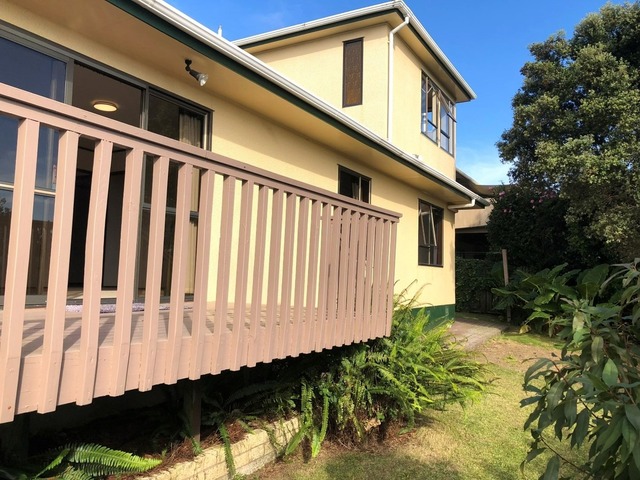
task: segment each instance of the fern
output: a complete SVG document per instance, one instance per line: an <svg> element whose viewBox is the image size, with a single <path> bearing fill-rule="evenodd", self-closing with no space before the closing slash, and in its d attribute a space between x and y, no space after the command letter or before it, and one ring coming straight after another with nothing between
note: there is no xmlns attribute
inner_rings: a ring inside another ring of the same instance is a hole
<svg viewBox="0 0 640 480"><path fill-rule="evenodd" d="M34 478L42 478L45 474L49 476L55 475L59 478L69 480L87 480L125 473L140 473L152 469L162 462L158 459L144 458L125 452L94 444L70 444L61 448L55 458L41 471Z"/></svg>
<svg viewBox="0 0 640 480"><path fill-rule="evenodd" d="M225 461L229 475L232 479L236 474L236 469L232 451L230 437L227 429L223 422L218 427L218 431L221 437L222 438L225 456Z"/></svg>

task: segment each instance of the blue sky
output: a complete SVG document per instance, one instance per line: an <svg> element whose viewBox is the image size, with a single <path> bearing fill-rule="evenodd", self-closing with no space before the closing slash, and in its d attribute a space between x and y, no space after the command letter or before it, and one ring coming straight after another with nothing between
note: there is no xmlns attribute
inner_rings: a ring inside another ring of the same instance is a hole
<svg viewBox="0 0 640 480"><path fill-rule="evenodd" d="M435 2L431 0L406 0L407 4L436 42L477 94L477 100L458 105L457 166L480 183L491 184L506 183L508 166L501 163L495 145L503 131L509 128L512 118L511 99L523 82L519 70L530 57L527 47L531 43L543 41L552 34L562 30L570 37L576 24L589 13L598 11L606 2L602 0L449 0ZM219 0L212 2L201 0L167 0L174 6L204 25L216 31L221 24L224 38L233 40L379 3L375 0Z"/></svg>

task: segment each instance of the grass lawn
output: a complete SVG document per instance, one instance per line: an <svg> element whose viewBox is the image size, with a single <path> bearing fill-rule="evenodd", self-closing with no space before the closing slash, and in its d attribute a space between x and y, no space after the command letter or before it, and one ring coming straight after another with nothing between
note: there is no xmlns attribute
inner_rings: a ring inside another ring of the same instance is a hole
<svg viewBox="0 0 640 480"><path fill-rule="evenodd" d="M326 443L318 457L305 464L299 456L292 456L247 478L253 480L279 479L288 480L326 480L347 479L358 480L415 479L480 480L537 479L543 472L547 462L542 456L526 467L523 476L520 471L520 463L526 456L531 435L521 429L530 410L519 408L519 402L523 397L522 380L528 364L522 362L531 357L549 356L555 349L553 343L544 337L530 335L522 336L506 334L487 343L477 351L490 363L493 383L487 394L465 408L456 405L444 412L430 411L414 432L395 437L384 443L356 450ZM569 458L575 458L576 453L563 451ZM560 472L571 476L572 471L564 470Z"/></svg>

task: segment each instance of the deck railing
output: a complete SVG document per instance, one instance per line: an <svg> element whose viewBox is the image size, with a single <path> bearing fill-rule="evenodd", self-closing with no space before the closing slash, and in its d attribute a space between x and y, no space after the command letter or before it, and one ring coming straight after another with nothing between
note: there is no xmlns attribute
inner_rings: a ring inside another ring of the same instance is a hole
<svg viewBox="0 0 640 480"><path fill-rule="evenodd" d="M51 100L0 84L0 116L17 119L18 126L9 228L3 309L0 313L0 423L11 421L15 414L32 411L49 412L64 403L88 404L97 396L118 396L131 389L148 390L154 385L200 376L382 336L389 333L393 301L397 215L218 155ZM57 132L57 160L53 212L44 307L27 306L28 268L32 241L38 148L41 125ZM78 151L88 140L92 146L92 170L86 234L81 306L69 309L69 270L78 260L71 257ZM119 244L114 246L105 239L112 161L116 151L125 157ZM171 259L164 262L169 168L178 168ZM103 271L106 250L117 248L117 287L110 311L104 310ZM140 231L145 207L148 213L148 244L142 246ZM141 192L146 170L151 177L150 207ZM140 290L140 257L146 255L144 290ZM163 270L171 273L170 288L163 284ZM193 209L197 207L197 227L194 231Z"/></svg>

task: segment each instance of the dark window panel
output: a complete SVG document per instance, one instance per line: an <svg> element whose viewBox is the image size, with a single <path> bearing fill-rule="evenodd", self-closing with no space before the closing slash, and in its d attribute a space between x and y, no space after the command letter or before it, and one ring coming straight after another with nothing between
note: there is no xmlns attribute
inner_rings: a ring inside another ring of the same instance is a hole
<svg viewBox="0 0 640 480"><path fill-rule="evenodd" d="M363 39L356 39L344 43L343 62L343 107L358 105L362 104L363 90Z"/></svg>

